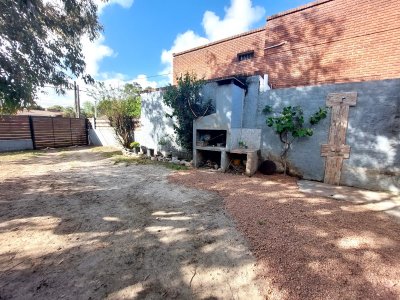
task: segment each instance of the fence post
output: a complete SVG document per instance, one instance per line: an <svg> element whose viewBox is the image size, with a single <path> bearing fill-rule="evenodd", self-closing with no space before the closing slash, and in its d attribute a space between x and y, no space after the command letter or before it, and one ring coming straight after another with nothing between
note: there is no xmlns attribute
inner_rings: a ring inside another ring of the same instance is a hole
<svg viewBox="0 0 400 300"><path fill-rule="evenodd" d="M31 138L34 151L35 149L36 151L36 144L34 128L32 116L28 116L30 129Z"/></svg>
<svg viewBox="0 0 400 300"><path fill-rule="evenodd" d="M72 118L69 118L70 124L70 134L71 146L75 145L74 144L73 141L72 126Z"/></svg>
<svg viewBox="0 0 400 300"><path fill-rule="evenodd" d="M53 117L49 117L51 118L52 127L53 135L53 147L56 148L55 138L54 127Z"/></svg>
<svg viewBox="0 0 400 300"><path fill-rule="evenodd" d="M89 123L87 118L85 118L85 124L86 140L86 145L89 145Z"/></svg>

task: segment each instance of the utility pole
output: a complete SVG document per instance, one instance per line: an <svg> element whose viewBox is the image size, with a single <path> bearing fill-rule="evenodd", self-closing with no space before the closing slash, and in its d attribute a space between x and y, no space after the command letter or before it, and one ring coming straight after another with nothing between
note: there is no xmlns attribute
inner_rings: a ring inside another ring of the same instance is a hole
<svg viewBox="0 0 400 300"><path fill-rule="evenodd" d="M76 117L79 118L80 118L80 96L79 89L79 85L77 85L77 106Z"/></svg>
<svg viewBox="0 0 400 300"><path fill-rule="evenodd" d="M75 114L77 114L77 92L76 81L74 81L74 106Z"/></svg>

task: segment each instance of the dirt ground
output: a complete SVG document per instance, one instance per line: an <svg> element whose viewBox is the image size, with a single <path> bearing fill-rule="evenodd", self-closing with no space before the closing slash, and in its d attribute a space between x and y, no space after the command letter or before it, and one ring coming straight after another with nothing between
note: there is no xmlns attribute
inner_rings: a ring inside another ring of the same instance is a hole
<svg viewBox="0 0 400 300"><path fill-rule="evenodd" d="M102 298L113 299L400 299L400 224L386 214L370 210L364 205L300 193L295 179L281 176L263 176L247 177L196 170L173 172L161 166L114 164L112 158L105 158L103 154L88 148L79 148L68 151L51 151L19 155L0 155L0 299L98 299Z"/></svg>
<svg viewBox="0 0 400 300"><path fill-rule="evenodd" d="M370 204L359 201L342 201L322 197L323 191L315 191L314 195L301 193L294 178L279 175L269 176L258 175L251 178L241 176L193 170L183 173L175 173L170 176L170 180L175 183L204 190L214 191L224 198L225 206L236 222L237 227L248 240L252 251L255 255L262 270L263 283L267 290L266 299L400 299L400 224L396 218L385 213L371 210ZM360 191L360 198L364 192Z"/></svg>
<svg viewBox="0 0 400 300"><path fill-rule="evenodd" d="M221 299L263 299L265 294L263 282L259 277L255 258L250 252L243 237L237 231L231 218L226 215L221 197L214 193L197 190L169 183L166 177L172 172L163 166L114 164L111 158L87 148L78 148L68 151L49 151L16 155L0 155L0 299Z"/></svg>

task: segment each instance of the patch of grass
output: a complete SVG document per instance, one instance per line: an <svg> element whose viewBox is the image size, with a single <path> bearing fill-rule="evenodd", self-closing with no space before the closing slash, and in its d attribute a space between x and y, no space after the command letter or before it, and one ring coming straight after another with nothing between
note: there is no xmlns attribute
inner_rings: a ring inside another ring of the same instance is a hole
<svg viewBox="0 0 400 300"><path fill-rule="evenodd" d="M154 161L140 156L136 157L132 156L117 155L113 157L114 163L115 164L124 163L129 165L133 164L134 165L158 165L163 166L169 169L176 170L188 170L189 168L183 165L178 165L167 162Z"/></svg>
<svg viewBox="0 0 400 300"><path fill-rule="evenodd" d="M99 153L104 156L104 157L109 158L117 156L122 156L122 151L116 148L112 147L95 147L91 149L91 152Z"/></svg>
<svg viewBox="0 0 400 300"><path fill-rule="evenodd" d="M6 152L0 153L0 161L13 161L24 160L34 158L44 154L43 153L43 152L39 150L23 150L25 151L20 151Z"/></svg>

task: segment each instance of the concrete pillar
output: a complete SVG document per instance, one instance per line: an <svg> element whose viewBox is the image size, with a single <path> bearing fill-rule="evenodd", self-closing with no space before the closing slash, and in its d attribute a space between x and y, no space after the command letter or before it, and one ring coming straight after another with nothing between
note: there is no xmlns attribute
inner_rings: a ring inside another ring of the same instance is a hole
<svg viewBox="0 0 400 300"><path fill-rule="evenodd" d="M254 152L249 152L247 153L246 172L245 172L247 176L252 177L250 176L254 175L258 168L258 151L252 151Z"/></svg>
<svg viewBox="0 0 400 300"><path fill-rule="evenodd" d="M229 161L228 156L226 151L221 151L221 166L222 172L226 172L227 168L228 170L229 165Z"/></svg>

